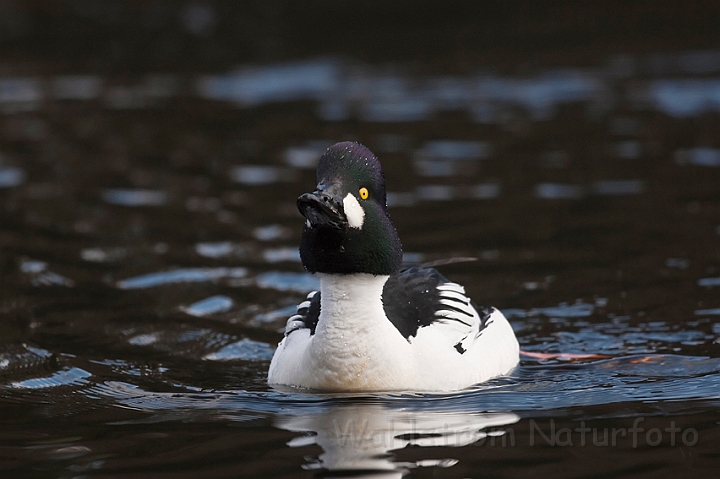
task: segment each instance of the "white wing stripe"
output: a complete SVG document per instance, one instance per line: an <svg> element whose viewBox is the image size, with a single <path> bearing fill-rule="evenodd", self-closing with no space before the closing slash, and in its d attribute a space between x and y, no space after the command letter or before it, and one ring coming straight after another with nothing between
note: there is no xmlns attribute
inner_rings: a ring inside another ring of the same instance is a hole
<svg viewBox="0 0 720 479"><path fill-rule="evenodd" d="M288 319L285 328L284 332L285 336L289 335L292 332L301 328L305 327L302 315L294 315Z"/></svg>
<svg viewBox="0 0 720 479"><path fill-rule="evenodd" d="M441 298L455 299L462 302L463 303L467 304L469 303L469 299L463 294L458 293L454 291L442 291L441 294Z"/></svg>
<svg viewBox="0 0 720 479"><path fill-rule="evenodd" d="M456 283L444 283L437 286L437 290L442 291L449 291L465 295L465 291L463 287L460 285Z"/></svg>

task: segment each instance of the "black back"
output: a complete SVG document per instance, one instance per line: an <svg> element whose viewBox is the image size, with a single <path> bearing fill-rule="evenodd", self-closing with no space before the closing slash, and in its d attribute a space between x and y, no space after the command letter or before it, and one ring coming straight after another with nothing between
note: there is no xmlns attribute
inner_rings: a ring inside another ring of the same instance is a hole
<svg viewBox="0 0 720 479"><path fill-rule="evenodd" d="M429 325L438 319L435 314L438 308L440 296L436 286L449 281L436 270L431 268L408 268L390 277L383 288L383 305L387 317L405 338L416 335L418 328Z"/></svg>

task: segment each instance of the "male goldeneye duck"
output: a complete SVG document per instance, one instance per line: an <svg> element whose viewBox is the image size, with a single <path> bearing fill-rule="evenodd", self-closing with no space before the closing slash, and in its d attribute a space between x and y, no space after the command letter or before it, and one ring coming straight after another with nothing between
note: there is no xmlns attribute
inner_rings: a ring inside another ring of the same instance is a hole
<svg viewBox="0 0 720 479"><path fill-rule="evenodd" d="M319 276L320 291L311 293L287 322L285 334L272 359L268 375L269 384L338 391L376 391L380 390L445 391L461 389L510 372L519 362L519 346L511 326L500 311L491 307L477 307L466 295L463 287L448 280L433 268L412 268L401 270L402 252L400 240L387 212L385 183L379 161L367 148L358 143L344 142L333 145L321 156L317 169L317 190L298 197L297 206L306 220L300 243L300 255L304 269Z"/></svg>

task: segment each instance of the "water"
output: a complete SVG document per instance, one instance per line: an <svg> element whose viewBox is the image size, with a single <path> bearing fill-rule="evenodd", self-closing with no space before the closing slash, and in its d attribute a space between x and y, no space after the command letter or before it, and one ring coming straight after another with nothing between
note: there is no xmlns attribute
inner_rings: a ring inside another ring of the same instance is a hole
<svg viewBox="0 0 720 479"><path fill-rule="evenodd" d="M386 60L384 50L362 55L341 36L319 53L303 35L296 56L273 53L273 41L295 42L261 35L246 59L225 48L227 18L243 18L231 8L197 2L183 7L84 9L75 4L59 14L86 25L138 22L148 31L166 32L148 51L167 62L156 68L117 30L107 30L115 46L111 66L136 58L127 77L97 66L81 35L57 42L41 34L45 12L6 7L4 42L13 34L28 41L28 51L8 56L0 80L0 473L8 477L347 477L440 477L559 476L715 477L720 443L720 175L717 136L719 54L700 17L692 17L699 44L675 44L672 36L654 34L650 53L629 40L622 53L593 43L579 44L584 60L562 48L520 69L528 44L498 34L508 59L477 63L471 71L438 62L438 58L473 58L461 45L442 41L414 64ZM463 284L473 299L499 307L510 320L526 355L512 375L448 394L386 393L351 395L268 388L265 374L286 320L318 280L303 272L296 249L302 221L295 207L296 196L314 187L314 163L327 145L358 138L378 154L386 170L391 214L403 241L406 264L437 263L445 275ZM258 23L298 33L286 10L279 18L260 15ZM502 19L537 23L553 31L541 13ZM51 61L56 49L75 54L65 67ZM442 24L473 36L462 17ZM180 35L188 35L197 49L182 53ZM388 27L379 24L373 34L387 39ZM154 19L176 15L172 26ZM400 17L392 27L407 32Z"/></svg>

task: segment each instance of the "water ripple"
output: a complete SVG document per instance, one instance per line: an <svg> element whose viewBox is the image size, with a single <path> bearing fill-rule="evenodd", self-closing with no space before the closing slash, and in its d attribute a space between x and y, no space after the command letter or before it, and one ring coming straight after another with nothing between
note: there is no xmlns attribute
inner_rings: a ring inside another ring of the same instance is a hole
<svg viewBox="0 0 720 479"><path fill-rule="evenodd" d="M349 401L378 403L391 410L439 411L473 413L492 411L512 411L522 416L523 412L550 411L580 406L593 406L632 401L720 400L720 359L672 355L647 355L616 358L592 363L532 366L520 366L513 375L493 380L460 392L444 394L400 393L334 394L306 392L281 388L276 391L256 392L233 390L211 392L193 391L168 393L147 391L137 386L122 382L110 381L90 387L84 394L112 397L119 404L142 410L203 410L247 412L265 414L283 414L290 411L321 412L333 405Z"/></svg>
<svg viewBox="0 0 720 479"><path fill-rule="evenodd" d="M11 383L8 387L19 389L37 389L61 386L72 385L87 384L87 378L92 376L90 373L80 368L72 367L53 373L50 377L33 378Z"/></svg>

